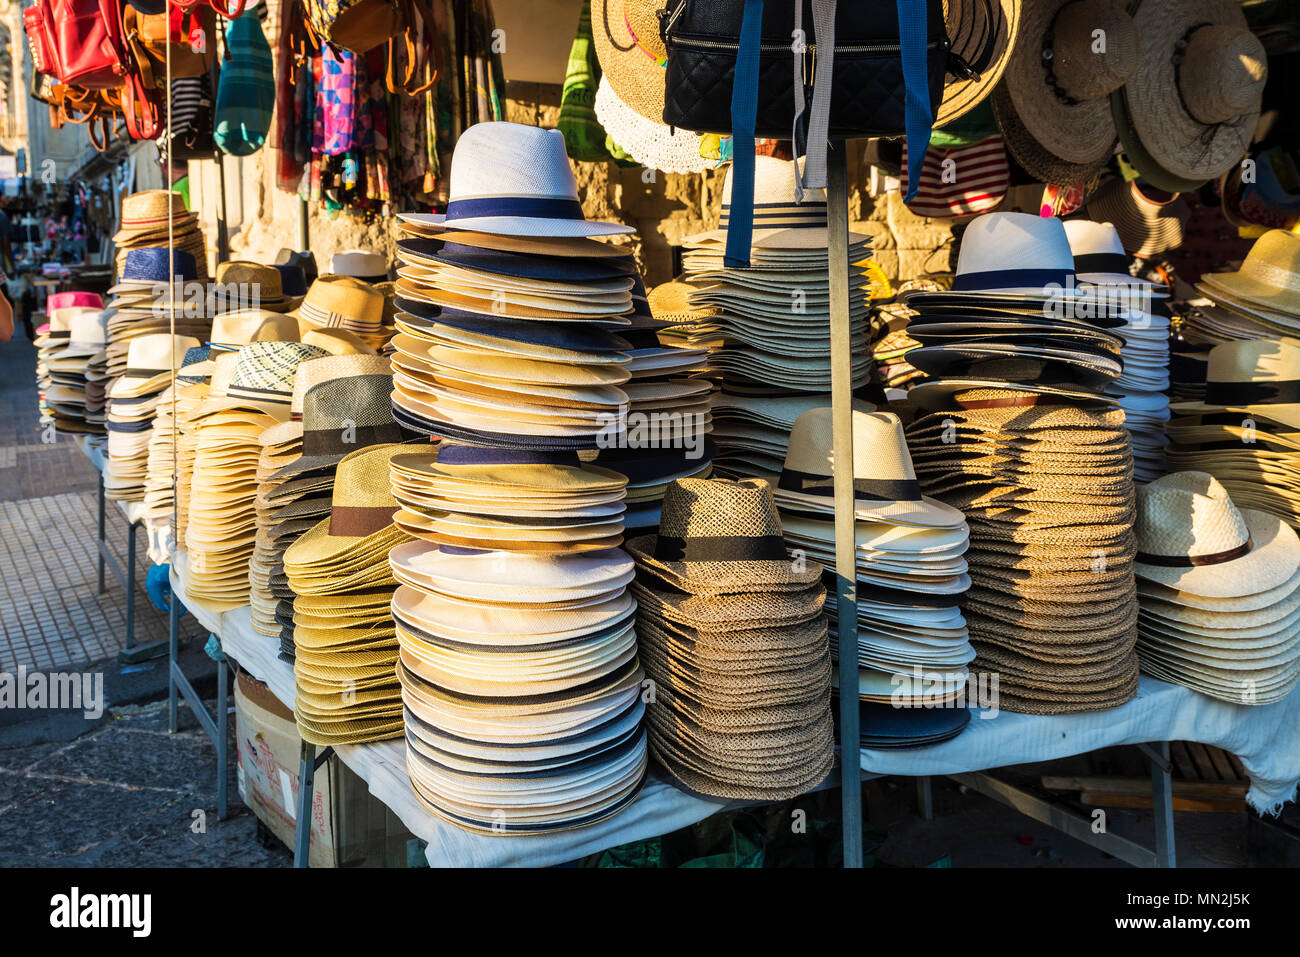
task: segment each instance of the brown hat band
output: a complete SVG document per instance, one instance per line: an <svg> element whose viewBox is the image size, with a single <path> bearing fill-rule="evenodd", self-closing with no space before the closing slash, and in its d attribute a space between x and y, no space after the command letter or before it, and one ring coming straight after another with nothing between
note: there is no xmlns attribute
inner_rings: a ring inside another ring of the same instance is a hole
<svg viewBox="0 0 1300 957"><path fill-rule="evenodd" d="M1212 565L1227 562L1243 556L1253 548L1253 541L1248 537L1246 541L1235 548L1220 552L1204 555L1174 556L1154 555L1142 552L1137 553L1136 562L1164 567L1195 567Z"/></svg>
<svg viewBox="0 0 1300 957"><path fill-rule="evenodd" d="M391 524L393 516L398 509L390 505L371 507L334 505L331 510L328 534L337 537L364 537L377 532Z"/></svg>
<svg viewBox="0 0 1300 957"><path fill-rule="evenodd" d="M922 499L921 487L916 479L891 479L855 478L854 483L855 499L885 501L918 501ZM834 495L833 477L784 468L778 481L778 487L787 491L829 497Z"/></svg>
<svg viewBox="0 0 1300 957"><path fill-rule="evenodd" d="M656 559L666 562L691 562L789 560L782 535L749 536L696 536L680 537L659 535L654 554Z"/></svg>

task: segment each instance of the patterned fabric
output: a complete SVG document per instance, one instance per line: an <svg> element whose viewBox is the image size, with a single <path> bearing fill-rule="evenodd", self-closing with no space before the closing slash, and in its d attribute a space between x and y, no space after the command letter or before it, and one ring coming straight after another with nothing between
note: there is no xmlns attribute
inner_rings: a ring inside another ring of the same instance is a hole
<svg viewBox="0 0 1300 957"><path fill-rule="evenodd" d="M355 143L357 114L356 91L356 54L343 50L337 50L327 44L320 52L320 82L316 92L316 106L314 118L313 152L330 156L340 155L352 149Z"/></svg>
<svg viewBox="0 0 1300 957"><path fill-rule="evenodd" d="M223 64L219 79L215 110L214 139L217 147L229 155L242 156L251 154L261 147L268 137L275 103L275 92L271 51L254 8L230 23L227 29L225 43L228 58Z"/></svg>
<svg viewBox="0 0 1300 957"><path fill-rule="evenodd" d="M585 0L579 19L577 33L571 48L561 98L560 110L557 126L563 133L568 154L574 160L602 162L610 158L605 146L605 132L596 117L594 103L601 73L593 45L591 19L590 0Z"/></svg>
<svg viewBox="0 0 1300 957"><path fill-rule="evenodd" d="M963 217L985 212L999 205L1005 197L1009 183L1009 168L1002 136L994 135L974 144L947 149L931 146L926 151L918 190L907 206L915 215L939 218ZM907 195L908 153L904 142L901 176L902 192Z"/></svg>
<svg viewBox="0 0 1300 957"><path fill-rule="evenodd" d="M253 399L259 401L281 403L287 406L291 400L296 371L301 362L327 355L325 349L296 342L252 342L240 350L238 363L227 391L228 397Z"/></svg>

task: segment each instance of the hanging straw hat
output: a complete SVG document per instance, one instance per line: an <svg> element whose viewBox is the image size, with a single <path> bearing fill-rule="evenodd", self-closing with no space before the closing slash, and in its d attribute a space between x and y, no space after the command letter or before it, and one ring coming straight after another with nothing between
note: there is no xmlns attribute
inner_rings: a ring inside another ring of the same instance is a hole
<svg viewBox="0 0 1300 957"><path fill-rule="evenodd" d="M1137 489L1138 512L1135 527L1138 545L1135 573L1140 578L1182 592L1223 600L1273 589L1291 579L1300 567L1300 538L1279 519L1261 512L1238 509L1219 480L1204 472L1176 472Z"/></svg>
<svg viewBox="0 0 1300 957"><path fill-rule="evenodd" d="M617 98L631 110L650 121L663 126L666 76L666 49L660 34L659 0L592 0L591 19L594 44L603 75ZM698 135L696 153L698 158ZM621 147L622 142L614 137Z"/></svg>
<svg viewBox="0 0 1300 957"><path fill-rule="evenodd" d="M1052 184L1071 185L1084 182L1104 166L1112 152L1117 136L1107 95L1122 86L1137 67L1138 36L1123 0L1027 0L1015 48L993 104L1008 147L1026 171ZM1102 53L1096 50L1095 31L1102 31L1105 43Z"/></svg>
<svg viewBox="0 0 1300 957"><path fill-rule="evenodd" d="M1259 39L1250 32L1240 5L1232 0L1143 0L1134 14L1140 40L1139 68L1113 100L1117 110L1122 110L1134 136L1121 129L1126 150L1142 174L1158 186L1161 172L1198 184L1221 175L1245 155L1256 130L1267 71L1267 56ZM1143 168L1143 157L1155 164L1155 168Z"/></svg>
<svg viewBox="0 0 1300 957"><path fill-rule="evenodd" d="M1023 0L944 0L943 5L950 58L958 61L970 70L950 69L946 77L943 95L934 126L939 128L964 115L984 101L1002 78L1018 38L1022 13Z"/></svg>
<svg viewBox="0 0 1300 957"><path fill-rule="evenodd" d="M1160 200L1147 195L1137 181L1130 182L1117 178L1106 183L1088 200L1086 212L1090 219L1115 225L1126 253L1143 258L1158 257L1183 245L1186 225L1190 219L1190 211L1185 201L1176 195Z"/></svg>

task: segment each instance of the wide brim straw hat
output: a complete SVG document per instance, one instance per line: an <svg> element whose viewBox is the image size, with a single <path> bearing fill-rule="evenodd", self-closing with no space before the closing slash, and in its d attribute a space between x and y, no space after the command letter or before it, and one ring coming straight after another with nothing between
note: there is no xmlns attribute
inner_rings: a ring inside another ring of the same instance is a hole
<svg viewBox="0 0 1300 957"><path fill-rule="evenodd" d="M1125 251L1131 255L1146 258L1159 256L1182 245L1191 213L1184 199L1175 195L1163 200L1151 199L1143 193L1138 183L1116 178L1106 183L1088 200L1086 211L1090 219L1113 224L1118 231Z"/></svg>
<svg viewBox="0 0 1300 957"><path fill-rule="evenodd" d="M1005 86L998 86L991 95L990 101L1005 144L1016 162L1034 178L1045 183L1071 187L1082 185L1085 197L1091 195L1099 187L1101 174L1109 160L1110 154L1088 163L1069 163L1048 149L1027 130L1016 111Z"/></svg>
<svg viewBox="0 0 1300 957"><path fill-rule="evenodd" d="M975 403L1032 405L1035 401L1067 400L1073 403L1085 403L1116 407L1120 404L1116 397L1084 390L1024 383L1011 383L1001 380L954 378L921 382L913 386L907 393L908 401L927 412L960 407L975 407Z"/></svg>
<svg viewBox="0 0 1300 957"><path fill-rule="evenodd" d="M995 102L1002 120L1009 106L1023 132L1060 163L1083 169L1101 167L1112 153L1117 134L1111 116L1108 94L1122 86L1138 67L1138 35L1123 0L1026 0L1020 19L1019 37L1003 77L1004 100ZM1094 35L1100 29L1105 37L1104 52L1098 52ZM1008 139L1008 144L1018 156L1019 135ZM1068 185L1085 181L1089 177L1077 175Z"/></svg>
<svg viewBox="0 0 1300 957"><path fill-rule="evenodd" d="M1002 78L1017 42L1024 3L1020 0L943 0L946 31L950 45L950 54L960 58L970 69L974 75L951 71L946 75L943 95L934 125L936 129L964 115L984 101Z"/></svg>
<svg viewBox="0 0 1300 957"><path fill-rule="evenodd" d="M647 168L678 174L698 173L716 166L718 162L701 155L701 137L687 130L673 128L645 117L620 100L606 72L600 79L594 104L597 119L613 141L636 162Z"/></svg>
<svg viewBox="0 0 1300 957"><path fill-rule="evenodd" d="M1182 592L1218 599L1230 599L1270 590L1292 579L1300 565L1300 540L1293 529L1274 516L1235 506L1220 481L1204 472L1176 472L1138 489L1138 515L1135 529L1139 546L1134 570L1137 577Z"/></svg>
<svg viewBox="0 0 1300 957"><path fill-rule="evenodd" d="M660 34L659 0L591 0L591 22L594 46L601 67L602 75L622 103L645 119L663 126L666 80L666 49ZM697 158L699 137L695 137ZM615 142L624 145L615 135Z"/></svg>
<svg viewBox="0 0 1300 957"><path fill-rule="evenodd" d="M1232 0L1144 0L1133 13L1140 41L1139 68L1117 94L1141 151L1162 170L1181 179L1200 184L1221 175L1243 157L1251 144L1260 113L1263 86L1267 75L1267 59L1261 42L1250 32L1240 5ZM1133 142L1125 135L1126 150Z"/></svg>

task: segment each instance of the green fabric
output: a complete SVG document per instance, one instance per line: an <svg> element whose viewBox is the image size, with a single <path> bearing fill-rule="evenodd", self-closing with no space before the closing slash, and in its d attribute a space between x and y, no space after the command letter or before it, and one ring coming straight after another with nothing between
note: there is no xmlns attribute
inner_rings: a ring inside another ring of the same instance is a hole
<svg viewBox="0 0 1300 957"><path fill-rule="evenodd" d="M564 137L568 154L573 160L603 162L612 159L607 146L608 139L595 114L594 104L601 73L593 42L589 0L585 0L579 19L577 33L571 48L562 92L558 126Z"/></svg>
<svg viewBox="0 0 1300 957"><path fill-rule="evenodd" d="M949 149L979 142L999 132L990 99L986 99L971 110L940 128L932 131L930 145L942 149Z"/></svg>
<svg viewBox="0 0 1300 957"><path fill-rule="evenodd" d="M271 51L254 8L247 11L228 25L225 36L227 56L221 67L214 111L214 142L221 151L229 155L244 156L256 152L266 140L269 133L275 101L275 92Z"/></svg>
<svg viewBox="0 0 1300 957"><path fill-rule="evenodd" d="M172 189L183 197L182 198L187 211L191 209L190 194L190 182L187 174L173 183Z"/></svg>

